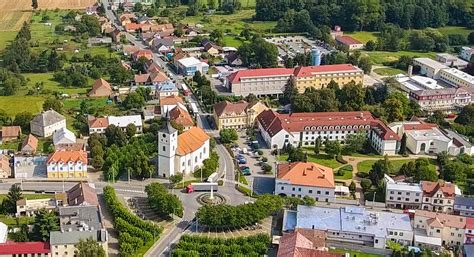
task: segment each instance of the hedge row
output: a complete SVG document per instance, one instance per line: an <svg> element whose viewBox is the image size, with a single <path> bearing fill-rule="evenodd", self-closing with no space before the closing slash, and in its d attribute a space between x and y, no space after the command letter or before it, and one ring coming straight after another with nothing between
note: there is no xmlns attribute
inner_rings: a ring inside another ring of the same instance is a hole
<svg viewBox="0 0 474 257"><path fill-rule="evenodd" d="M112 214L114 221L114 228L119 232L119 246L120 256L135 256L135 254L138 250L149 242L156 240L160 234L162 230L160 227L150 221L146 221L133 214L124 206L122 204L117 197L114 189L107 185L103 190L104 198L108 209Z"/></svg>

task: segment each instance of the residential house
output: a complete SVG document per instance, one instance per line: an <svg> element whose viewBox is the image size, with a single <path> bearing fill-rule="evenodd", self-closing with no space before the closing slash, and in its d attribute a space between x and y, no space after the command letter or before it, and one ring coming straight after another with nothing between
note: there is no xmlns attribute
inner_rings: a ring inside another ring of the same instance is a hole
<svg viewBox="0 0 474 257"><path fill-rule="evenodd" d="M197 169L203 166L203 161L209 158L210 150L210 138L200 127L193 127L179 135L178 136L178 131L171 126L170 122L167 122L163 129L158 132L158 174L163 177L169 177L179 172L185 175L189 175Z"/></svg>
<svg viewBox="0 0 474 257"><path fill-rule="evenodd" d="M7 178L11 176L12 174L12 170L10 166L10 157L9 159L8 155L0 154L0 178Z"/></svg>
<svg viewBox="0 0 474 257"><path fill-rule="evenodd" d="M388 176L385 176L386 180L386 185L385 202L387 208L406 209L421 209L423 196L423 191L421 185L418 183L412 183L396 182Z"/></svg>
<svg viewBox="0 0 474 257"><path fill-rule="evenodd" d="M47 178L82 178L87 177L87 167L88 163L87 152L81 150L77 151L73 151L59 150L49 155L46 163L47 167Z"/></svg>
<svg viewBox="0 0 474 257"><path fill-rule="evenodd" d="M133 53L132 56L134 62L138 61L138 59L143 58L147 58L145 59L149 60L153 59L153 52L151 50L145 49L143 50L139 50Z"/></svg>
<svg viewBox="0 0 474 257"><path fill-rule="evenodd" d="M117 29L115 29L110 33L113 40L113 42L119 43L120 41L121 43L122 36L125 36L125 34L121 31Z"/></svg>
<svg viewBox="0 0 474 257"><path fill-rule="evenodd" d="M98 198L94 188L91 187L88 183L80 182L74 186L66 192L67 198L67 204L70 206L99 206Z"/></svg>
<svg viewBox="0 0 474 257"><path fill-rule="evenodd" d="M21 151L23 154L32 155L36 153L38 145L38 140L34 135L30 134L25 138L25 139L22 144L21 149Z"/></svg>
<svg viewBox="0 0 474 257"><path fill-rule="evenodd" d="M156 85L160 83L166 82L170 80L163 71L154 71L154 72L142 74L135 74L134 77L134 86L147 85ZM152 87L154 88L152 93L154 93L156 87Z"/></svg>
<svg viewBox="0 0 474 257"><path fill-rule="evenodd" d="M90 37L92 38L88 38L88 47L90 47L94 45L103 44L111 44L112 42L112 38L110 37Z"/></svg>
<svg viewBox="0 0 474 257"><path fill-rule="evenodd" d="M19 139L21 135L21 127L19 126L2 126L1 130L1 134L0 137L1 141L0 142L7 143L7 142Z"/></svg>
<svg viewBox="0 0 474 257"><path fill-rule="evenodd" d="M422 209L428 211L448 213L452 213L454 210L454 201L456 195L460 194L460 190L455 184L448 182L440 181L436 182L426 181L422 181L421 184L423 192L423 196Z"/></svg>
<svg viewBox="0 0 474 257"><path fill-rule="evenodd" d="M17 155L13 157L13 177L19 179L26 179L47 178L47 164L48 156L43 156L39 155L29 156L24 157L24 156Z"/></svg>
<svg viewBox="0 0 474 257"><path fill-rule="evenodd" d="M203 45L205 51L210 55L215 56L219 55L219 54L222 50L223 49L219 46L211 42L207 42L207 43Z"/></svg>
<svg viewBox="0 0 474 257"><path fill-rule="evenodd" d="M119 18L121 25L124 26L133 22L131 21L137 18L136 17L135 14L131 13L125 13L121 15L120 14Z"/></svg>
<svg viewBox="0 0 474 257"><path fill-rule="evenodd" d="M397 143L401 138L389 128L381 121L373 117L370 112L326 112L304 113L280 114L272 110L265 110L257 116L257 124L263 138L269 147L276 149L281 149L286 145L290 144L296 147L300 145L304 147L314 145L316 139L320 137L322 141L329 140L337 140L343 143L348 134L365 133L367 137L376 151L383 155L392 155L396 154L397 148Z"/></svg>
<svg viewBox="0 0 474 257"><path fill-rule="evenodd" d="M30 124L30 130L32 134L42 137L47 137L52 136L55 131L66 127L66 120L64 116L53 110L49 110L41 113L34 117Z"/></svg>
<svg viewBox="0 0 474 257"><path fill-rule="evenodd" d="M155 97L159 99L161 99L170 96L179 96L179 91L175 84L171 81L167 81L159 83L156 86L156 90Z"/></svg>
<svg viewBox="0 0 474 257"><path fill-rule="evenodd" d="M162 117L166 117L168 114L168 112L178 106L183 109L187 111L187 109L184 104L184 102L182 98L178 96L173 95L171 96L170 96L160 99L160 112Z"/></svg>
<svg viewBox="0 0 474 257"><path fill-rule="evenodd" d="M233 67L237 66L241 66L243 65L243 61L242 60L238 54L239 53L232 52L228 54L224 57L225 62L229 65Z"/></svg>
<svg viewBox="0 0 474 257"><path fill-rule="evenodd" d="M34 256L43 257L51 256L51 248L49 242L20 242L8 241L4 243L0 243L0 256Z"/></svg>
<svg viewBox="0 0 474 257"><path fill-rule="evenodd" d="M202 74L204 74L208 72L209 66L207 63L203 62L198 59L194 57L186 57L188 58L183 58L176 61L175 65L177 68L178 73L179 73L185 76L192 76L198 71Z"/></svg>
<svg viewBox="0 0 474 257"><path fill-rule="evenodd" d="M293 163L283 163L278 165L277 170L277 176L275 180L275 195L288 196L302 198L306 196L313 198L317 201L326 202L334 202L336 198L335 193L335 186L333 170L331 168L311 162L297 162Z"/></svg>
<svg viewBox="0 0 474 257"><path fill-rule="evenodd" d="M173 38L169 37L168 38L154 39L152 43L151 48L153 51L162 53L163 54L168 53L173 51L174 47L174 42Z"/></svg>
<svg viewBox="0 0 474 257"><path fill-rule="evenodd" d="M91 239L99 243L103 248L107 257L108 247L107 243L108 241L108 234L103 223L103 218L97 206L69 206L67 207L60 207L59 209L60 231L54 231L50 232L50 242L53 256L57 256L72 257L76 255L77 249L76 247L81 240Z"/></svg>
<svg viewBox="0 0 474 257"><path fill-rule="evenodd" d="M358 50L364 48L364 44L358 40L350 36L344 35L340 36L335 37L336 43L344 46L348 48L346 49L353 50Z"/></svg>
<svg viewBox="0 0 474 257"><path fill-rule="evenodd" d="M99 7L97 3L91 6L86 7L85 12L88 15L93 15L98 13L98 9Z"/></svg>
<svg viewBox="0 0 474 257"><path fill-rule="evenodd" d="M456 195L455 197L454 204L454 213L458 215L465 216L472 216L474 217L474 197Z"/></svg>
<svg viewBox="0 0 474 257"><path fill-rule="evenodd" d="M24 197L16 202L16 216L26 216L30 217L35 215L36 212L42 209L45 209L49 211L53 211L60 206L66 206L67 203L64 198L64 193L56 193L54 197L50 198L38 199L28 199Z"/></svg>
<svg viewBox="0 0 474 257"><path fill-rule="evenodd" d="M89 97L109 97L112 93L112 88L110 84L105 80L101 78L99 79L97 79L94 83L92 89L88 94Z"/></svg>
<svg viewBox="0 0 474 257"><path fill-rule="evenodd" d="M310 256L325 257L343 257L345 254L337 253L331 253L327 251L326 244L326 232L317 230L307 229L297 229L291 233L286 233L280 238L279 243L277 257L306 257Z"/></svg>
<svg viewBox="0 0 474 257"><path fill-rule="evenodd" d="M96 133L105 133L105 130L108 126L113 125L120 128L125 132L127 127L130 123L131 124L135 125L137 133L138 134L142 133L143 126L141 116L139 115L131 115L127 116L108 116L103 118L99 118L91 116L88 117L89 134Z"/></svg>
<svg viewBox="0 0 474 257"><path fill-rule="evenodd" d="M466 220L465 232L464 239L465 237L464 244L467 245L474 245L474 218L470 217L467 217ZM466 256L469 257L470 255ZM472 254L471 256L473 256Z"/></svg>
<svg viewBox="0 0 474 257"><path fill-rule="evenodd" d="M191 116L186 109L184 109L178 105L177 106L170 110L168 116L169 120L177 125L179 125L183 127L184 131L191 129L194 125L194 121Z"/></svg>
<svg viewBox="0 0 474 257"><path fill-rule="evenodd" d="M415 246L437 250L444 246L460 245L464 243L465 230L466 222L466 218L464 217L429 211L421 210L416 210L413 222L415 231L414 240L414 244Z"/></svg>
<svg viewBox="0 0 474 257"><path fill-rule="evenodd" d="M437 125L417 120L418 121L412 121L394 122L389 125L390 129L397 133L401 137L405 134L407 138L406 145L408 150L415 154L436 153L446 152L452 155L458 155L464 153L470 155L474 155L474 149L470 143L459 134L451 130L441 128Z"/></svg>
<svg viewBox="0 0 474 257"><path fill-rule="evenodd" d="M132 45L124 45L122 48L122 50L125 56L130 56L134 53L140 50L140 48L136 46Z"/></svg>
<svg viewBox="0 0 474 257"><path fill-rule="evenodd" d="M325 231L327 236L327 240L336 243L340 243L358 245L362 245L379 249L385 249L388 241L393 241L405 246L412 246L413 236L413 228L408 214L377 211L355 206L348 206L339 208L313 207L298 205L296 211L288 210L285 211L283 221L283 231L293 231L300 228Z"/></svg>
<svg viewBox="0 0 474 257"><path fill-rule="evenodd" d="M235 129L250 127L254 125L256 117L262 112L268 109L263 103L258 101L251 103L242 100L236 103L225 101L218 103L213 106L213 116L216 126L218 130L226 128L237 128Z"/></svg>
<svg viewBox="0 0 474 257"><path fill-rule="evenodd" d="M76 137L74 133L66 128L62 128L58 130L53 134L53 144L54 146L63 145L71 145L76 143Z"/></svg>

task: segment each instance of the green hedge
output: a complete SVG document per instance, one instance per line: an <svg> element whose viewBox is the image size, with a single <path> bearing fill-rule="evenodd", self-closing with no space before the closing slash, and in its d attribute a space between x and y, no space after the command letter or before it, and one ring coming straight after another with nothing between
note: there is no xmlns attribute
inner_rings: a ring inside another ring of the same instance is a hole
<svg viewBox="0 0 474 257"><path fill-rule="evenodd" d="M136 256L136 252L140 250L151 242L158 239L162 229L151 221L146 221L133 214L124 206L122 204L117 197L114 189L107 185L103 190L104 198L108 209L112 214L114 221L114 228L119 232L119 248L120 256Z"/></svg>

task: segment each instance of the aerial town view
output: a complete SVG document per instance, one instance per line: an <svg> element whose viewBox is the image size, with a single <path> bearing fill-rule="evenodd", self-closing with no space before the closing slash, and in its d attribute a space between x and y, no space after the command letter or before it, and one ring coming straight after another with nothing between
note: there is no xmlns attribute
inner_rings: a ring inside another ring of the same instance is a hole
<svg viewBox="0 0 474 257"><path fill-rule="evenodd" d="M25 257L162 257L389 257L474 257L474 0L13 0L0 0L0 256Z"/></svg>

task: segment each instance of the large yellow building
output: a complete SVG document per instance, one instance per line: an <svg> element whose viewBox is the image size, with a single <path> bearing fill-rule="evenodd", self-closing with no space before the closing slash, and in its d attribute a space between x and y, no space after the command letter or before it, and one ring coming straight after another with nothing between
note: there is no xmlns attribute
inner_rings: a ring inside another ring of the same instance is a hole
<svg viewBox="0 0 474 257"><path fill-rule="evenodd" d="M240 101L236 103L232 103L227 101L223 101L214 105L213 110L213 116L218 130L229 128L239 129L249 127L253 125L257 116L264 110L268 109L263 103L256 101L258 102L249 103L245 101Z"/></svg>
<svg viewBox="0 0 474 257"><path fill-rule="evenodd" d="M315 66L299 67L295 68L294 75L293 77L296 87L300 93L303 93L307 88L312 87L318 89L325 87L332 81L334 81L341 86L348 83L354 81L356 84L363 83L364 74L362 70L350 64L339 64L335 65L329 65Z"/></svg>

